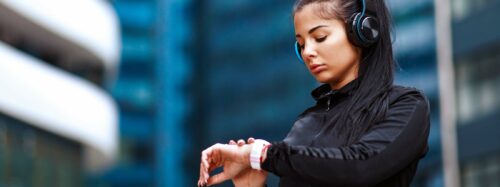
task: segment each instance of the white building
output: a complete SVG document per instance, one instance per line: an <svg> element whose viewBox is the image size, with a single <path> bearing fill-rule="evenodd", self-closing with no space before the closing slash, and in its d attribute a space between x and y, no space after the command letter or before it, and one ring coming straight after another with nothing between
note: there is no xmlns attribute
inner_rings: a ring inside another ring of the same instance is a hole
<svg viewBox="0 0 500 187"><path fill-rule="evenodd" d="M120 49L118 23L113 9L105 1L71 0L1 0L0 5L0 186L82 186L82 172L94 172L103 170L113 162L118 146L118 121L117 106L105 89L113 83L119 60Z"/></svg>

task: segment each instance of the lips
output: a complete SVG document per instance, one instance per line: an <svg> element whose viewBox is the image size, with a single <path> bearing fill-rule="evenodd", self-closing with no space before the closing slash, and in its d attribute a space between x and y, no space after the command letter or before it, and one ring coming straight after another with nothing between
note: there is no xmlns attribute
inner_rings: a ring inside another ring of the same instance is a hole
<svg viewBox="0 0 500 187"><path fill-rule="evenodd" d="M312 64L311 66L310 64L310 69L311 73L316 74L326 69L326 66L322 64Z"/></svg>

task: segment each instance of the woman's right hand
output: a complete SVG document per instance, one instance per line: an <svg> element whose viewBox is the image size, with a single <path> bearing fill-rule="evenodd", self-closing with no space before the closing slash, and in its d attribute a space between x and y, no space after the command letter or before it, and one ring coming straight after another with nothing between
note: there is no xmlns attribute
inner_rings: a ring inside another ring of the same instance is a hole
<svg viewBox="0 0 500 187"><path fill-rule="evenodd" d="M202 151L201 161L200 166L200 177L198 181L198 186L208 186L220 183L233 178L238 174L245 169L250 167L249 159L248 158L251 150L251 146L247 145L239 147L236 145L223 144L217 143ZM223 171L219 173L214 175L209 174L216 169L223 167Z"/></svg>
<svg viewBox="0 0 500 187"><path fill-rule="evenodd" d="M230 179L237 179L235 184L239 187L254 186L264 186L265 181L267 174L266 172L261 172L257 173L253 171L247 171L248 175L243 172L247 169L251 169L250 164L250 154L253 144L245 144L244 142L239 145L232 144L216 144L202 151L202 154L200 166L200 177L198 181L198 186L208 186L220 183ZM224 167L222 172L212 176L209 175L213 170L220 167ZM253 143L253 140L249 141Z"/></svg>
<svg viewBox="0 0 500 187"><path fill-rule="evenodd" d="M232 181L235 187L261 187L265 184L267 176L267 172L263 170L255 170L250 167L243 170L238 174L234 177L233 176ZM246 143L244 143L246 142L242 139L238 140L238 142L233 141L235 140L230 140L229 143L231 145L235 145L242 146L246 144L247 143L251 144L255 142L255 139L250 137Z"/></svg>

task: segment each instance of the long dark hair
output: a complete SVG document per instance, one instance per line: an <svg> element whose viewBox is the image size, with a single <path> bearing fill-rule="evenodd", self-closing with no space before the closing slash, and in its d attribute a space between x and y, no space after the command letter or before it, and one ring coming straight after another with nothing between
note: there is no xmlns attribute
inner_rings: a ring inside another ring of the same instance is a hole
<svg viewBox="0 0 500 187"><path fill-rule="evenodd" d="M357 141L363 133L370 129L371 126L384 118L388 108L388 101L387 97L393 83L395 62L394 60L391 39L390 35L391 31L391 17L387 8L383 0L365 0L369 4L375 13L380 25L380 40L371 46L366 48L362 48L358 79L358 87L351 98L348 102L346 110L341 113L338 118L332 119L331 123L335 123L334 128L338 130L342 139L345 140L344 145L349 145ZM339 19L345 22L354 14L362 9L361 0L297 0L294 9L294 13L301 10L303 7L312 3L320 3L325 5L318 6L318 15L326 19Z"/></svg>

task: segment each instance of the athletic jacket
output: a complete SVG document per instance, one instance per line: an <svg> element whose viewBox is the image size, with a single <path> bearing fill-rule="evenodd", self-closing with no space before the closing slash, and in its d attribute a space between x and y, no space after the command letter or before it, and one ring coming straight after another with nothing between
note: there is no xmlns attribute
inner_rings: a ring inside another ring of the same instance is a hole
<svg viewBox="0 0 500 187"><path fill-rule="evenodd" d="M333 92L327 84L321 86L312 91L312 95L317 103L300 115L285 139L270 146L267 152L266 159L262 164L263 169L273 173L280 177L280 187L320 187L324 186L333 187L408 187L415 174L419 160L424 157L428 149L427 141L429 132L430 121L429 116L429 104L424 95L416 89L399 86L393 86L389 94L389 107L384 120L376 122L368 131L364 133L356 143L346 146L341 146L337 129L330 126L336 124L327 124L329 120L346 108L346 102L356 90L357 84L356 80Z"/></svg>

